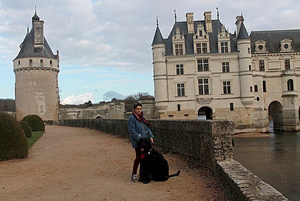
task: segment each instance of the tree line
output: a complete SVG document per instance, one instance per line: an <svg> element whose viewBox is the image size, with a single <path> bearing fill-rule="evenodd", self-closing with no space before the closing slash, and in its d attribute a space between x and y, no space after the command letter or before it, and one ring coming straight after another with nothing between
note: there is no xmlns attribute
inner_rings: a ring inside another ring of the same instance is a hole
<svg viewBox="0 0 300 201"><path fill-rule="evenodd" d="M15 100L13 99L0 99L0 111L9 111L14 112L15 110Z"/></svg>

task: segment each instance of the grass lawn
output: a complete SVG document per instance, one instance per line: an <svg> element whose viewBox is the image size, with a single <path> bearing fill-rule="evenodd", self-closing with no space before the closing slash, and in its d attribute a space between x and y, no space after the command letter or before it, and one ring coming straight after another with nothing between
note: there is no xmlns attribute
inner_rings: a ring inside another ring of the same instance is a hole
<svg viewBox="0 0 300 201"><path fill-rule="evenodd" d="M28 145L28 149L43 135L44 131L35 131L33 133L32 131L32 135L31 138L27 138Z"/></svg>

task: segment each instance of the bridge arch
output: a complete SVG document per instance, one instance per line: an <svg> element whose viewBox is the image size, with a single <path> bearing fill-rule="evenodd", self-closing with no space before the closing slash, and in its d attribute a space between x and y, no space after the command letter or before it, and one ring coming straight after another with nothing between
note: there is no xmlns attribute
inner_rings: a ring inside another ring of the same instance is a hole
<svg viewBox="0 0 300 201"><path fill-rule="evenodd" d="M94 115L92 119L105 119L105 116L100 114L96 114L98 115Z"/></svg>
<svg viewBox="0 0 300 201"><path fill-rule="evenodd" d="M276 130L282 130L283 128L283 120L282 111L282 107L281 103L277 101L274 101L269 104L268 111L270 121L273 121L273 129Z"/></svg>
<svg viewBox="0 0 300 201"><path fill-rule="evenodd" d="M212 120L213 118L213 112L211 108L206 106L202 107L198 110L198 119L204 119L208 120L208 119Z"/></svg>

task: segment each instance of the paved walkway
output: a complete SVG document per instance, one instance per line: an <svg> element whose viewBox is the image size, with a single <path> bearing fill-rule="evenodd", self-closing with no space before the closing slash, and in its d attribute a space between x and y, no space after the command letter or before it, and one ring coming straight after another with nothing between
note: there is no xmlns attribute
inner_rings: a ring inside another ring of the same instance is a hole
<svg viewBox="0 0 300 201"><path fill-rule="evenodd" d="M165 182L150 182L149 184L135 183L130 182L130 177L134 155L134 151L131 147L130 143L125 139L114 136L90 129L58 126L46 126L46 132L30 149L28 158L15 160L4 161L0 162L0 201L7 200L12 201L16 200L45 201L49 200L53 201L66 200L105 200L109 201L114 200L144 200L183 200L187 201L192 200L227 200L223 198L223 191L215 177L206 168L192 169L187 168L187 163L178 158L177 156L169 154L163 154L169 162L171 174L181 168L181 176L172 178Z"/></svg>

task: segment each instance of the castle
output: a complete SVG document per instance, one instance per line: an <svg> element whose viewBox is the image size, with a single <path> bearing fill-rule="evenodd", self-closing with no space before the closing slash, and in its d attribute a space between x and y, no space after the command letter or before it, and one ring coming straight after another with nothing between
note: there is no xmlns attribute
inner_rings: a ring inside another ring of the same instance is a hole
<svg viewBox="0 0 300 201"><path fill-rule="evenodd" d="M179 22L175 21L174 25L168 37L164 39L157 25L152 44L154 84L155 88L155 106L158 111L160 119L196 119L200 118L220 120L233 120L238 128L256 128L260 131L267 132L269 128L269 120L273 120L275 129L284 130L299 130L299 102L298 91L300 87L299 75L300 71L300 30L254 31L249 35L245 26L243 16L236 16L236 33L232 34L227 31L225 26L219 21L219 12L216 19L212 19L211 12L204 12L204 20L194 20L193 13L186 13L186 21Z"/></svg>
<svg viewBox="0 0 300 201"><path fill-rule="evenodd" d="M255 128L259 131L265 132L269 131L269 121L273 121L275 129L284 130L299 130L299 103L298 90L300 90L300 84L298 80L300 68L300 30L254 31L249 35L245 26L243 16L236 16L236 30L234 34L228 32L225 26L221 23L218 15L217 19L212 19L211 12L204 12L204 20L194 20L193 13L186 13L186 21L175 22L168 38L163 37L157 24L152 44L154 85L155 91L155 103L150 101L144 109L147 118L174 119L199 119L232 120L238 128ZM29 114L37 114L44 120L49 120L85 118L126 118L130 112L123 102L113 102L95 105L87 108L59 106L58 80L59 66L59 54L54 55L44 36L44 23L35 13L32 19L32 29L27 31L26 37L20 46L20 52L14 60L16 111L18 120Z"/></svg>
<svg viewBox="0 0 300 201"><path fill-rule="evenodd" d="M36 12L32 18L32 30L27 29L27 33L24 40L20 46L20 50L17 56L13 61L15 77L15 94L16 116L17 120L20 120L27 115L32 114L38 115L44 120L58 120L59 98L58 84L59 62L59 55L58 50L56 55L54 55L44 36L44 23L38 16Z"/></svg>

